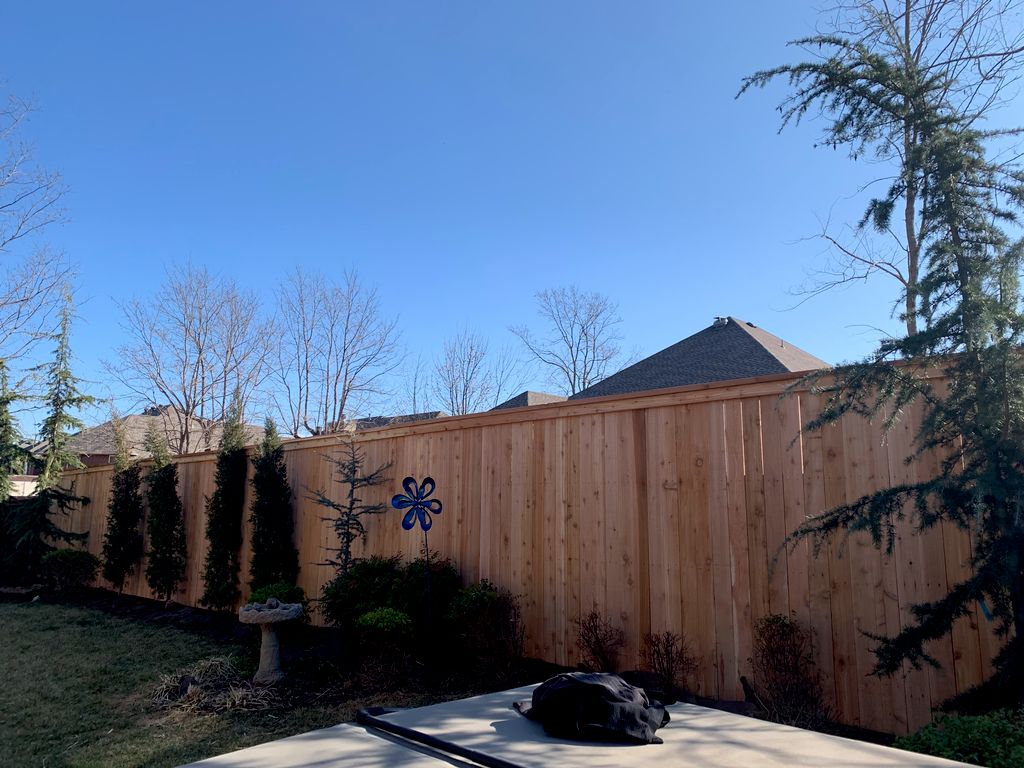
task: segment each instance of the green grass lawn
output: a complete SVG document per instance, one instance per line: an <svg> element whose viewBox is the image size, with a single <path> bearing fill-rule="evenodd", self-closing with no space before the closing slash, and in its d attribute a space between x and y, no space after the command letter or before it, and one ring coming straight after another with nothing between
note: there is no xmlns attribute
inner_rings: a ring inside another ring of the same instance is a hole
<svg viewBox="0 0 1024 768"><path fill-rule="evenodd" d="M258 711L192 715L154 710L149 701L161 675L168 674L206 657L236 654L252 657L254 649L216 643L206 636L155 622L115 616L89 607L40 603L0 603L0 725L0 764L7 766L172 766L351 719L361 706L396 704L410 706L430 702L426 696L380 695L342 701L332 696L314 704Z"/></svg>

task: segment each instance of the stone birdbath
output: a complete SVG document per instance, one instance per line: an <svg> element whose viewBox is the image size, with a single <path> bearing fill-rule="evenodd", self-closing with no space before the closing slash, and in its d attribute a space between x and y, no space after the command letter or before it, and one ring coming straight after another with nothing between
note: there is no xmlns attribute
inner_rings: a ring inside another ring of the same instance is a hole
<svg viewBox="0 0 1024 768"><path fill-rule="evenodd" d="M279 641L275 627L276 624L301 618L303 614L303 606L298 603L282 603L276 598L269 598L266 603L249 603L238 610L240 623L260 625L262 636L259 668L254 678L255 683L269 685L279 682L285 677L280 665Z"/></svg>

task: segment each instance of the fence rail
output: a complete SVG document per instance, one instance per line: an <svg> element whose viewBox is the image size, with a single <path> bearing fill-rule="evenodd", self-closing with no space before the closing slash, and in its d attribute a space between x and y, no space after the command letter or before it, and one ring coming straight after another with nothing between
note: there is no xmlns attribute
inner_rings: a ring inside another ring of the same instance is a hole
<svg viewBox="0 0 1024 768"><path fill-rule="evenodd" d="M816 557L806 541L784 548L785 537L810 515L894 483L912 481L936 471L936 459L905 464L919 415L911 409L890 434L855 416L817 433L801 435L798 426L818 412L819 396L806 391L780 396L796 379L788 373L718 386L699 386L502 411L370 431L356 436L369 466L391 463L390 483L365 495L386 502L406 475L434 477L445 508L430 533L430 547L455 561L466 579L486 578L522 595L529 654L567 665L578 661L573 620L596 606L621 625L627 634L626 664L636 664L644 633L670 630L684 633L701 665L692 682L700 695L741 698L740 675L749 675L753 622L772 612L792 614L814 631L813 652L826 690L843 722L898 734L928 722L932 706L988 677L998 640L977 609L929 649L943 669L906 670L893 678L873 678L870 634L893 634L908 623L912 603L941 596L969 568L970 541L962 531L943 525L922 536L900 527L893 558L885 558L863 534L829 545ZM337 439L320 437L285 442L286 463L295 498L295 541L301 560L300 586L315 596L333 573L323 563L334 534L309 496L320 487L336 498L340 491L325 460ZM205 555L205 497L213 492L214 453L177 458L188 542L187 577L175 599L195 606L202 591L201 568ZM113 468L101 467L66 473L76 490L93 501L61 522L69 529L89 531L88 550L100 553ZM358 553L417 555L423 539L400 529L398 512L370 519L366 544ZM140 570L127 581L126 593L151 597ZM249 562L248 526L243 546L243 563Z"/></svg>

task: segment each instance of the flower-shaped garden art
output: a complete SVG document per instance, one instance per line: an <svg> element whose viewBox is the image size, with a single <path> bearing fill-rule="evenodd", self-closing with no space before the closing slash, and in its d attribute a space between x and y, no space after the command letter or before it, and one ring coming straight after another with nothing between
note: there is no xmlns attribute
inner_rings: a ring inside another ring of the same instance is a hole
<svg viewBox="0 0 1024 768"><path fill-rule="evenodd" d="M412 530L418 521L421 528L424 533L424 548L425 556L429 561L429 550L427 544L427 533L432 526L433 522L432 516L442 513L442 504L440 500L428 498L432 495L436 487L433 477L426 477L420 485L413 477L409 476L403 479L404 494L397 494L393 496L391 503L396 510L407 510L402 521L402 527L406 530Z"/></svg>

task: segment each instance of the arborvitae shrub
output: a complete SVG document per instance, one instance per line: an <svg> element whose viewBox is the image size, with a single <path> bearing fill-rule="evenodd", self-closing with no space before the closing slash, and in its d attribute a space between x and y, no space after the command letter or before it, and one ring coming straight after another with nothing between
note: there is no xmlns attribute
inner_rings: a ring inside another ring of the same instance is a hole
<svg viewBox="0 0 1024 768"><path fill-rule="evenodd" d="M250 564L250 588L254 590L267 585L282 583L294 584L299 573L298 553L293 541L294 530L291 489L288 482L283 450L274 422L268 418L265 428L265 434L253 460L254 469L252 481L253 495L250 518L252 554Z"/></svg>
<svg viewBox="0 0 1024 768"><path fill-rule="evenodd" d="M143 554L143 539L140 528L144 510L141 492L142 481L140 468L136 463L117 469L113 477L111 495L108 507L107 525L102 552L102 576L120 592L128 576L133 573Z"/></svg>
<svg viewBox="0 0 1024 768"><path fill-rule="evenodd" d="M753 656L750 658L755 696L769 719L785 724L811 728L820 727L832 717L813 660L810 635L794 618L779 614L771 614L758 620L754 626Z"/></svg>
<svg viewBox="0 0 1024 768"><path fill-rule="evenodd" d="M246 478L248 465L244 444L244 435L240 411L236 400L225 423L216 461L215 488L213 494L207 498L207 517L206 534L208 548L203 571L204 591L200 601L205 606L216 609L231 609L239 597L238 578L240 567L240 552L243 535L242 527Z"/></svg>
<svg viewBox="0 0 1024 768"><path fill-rule="evenodd" d="M55 549L44 555L41 561L41 570L44 577L57 592L63 594L74 592L80 590L94 581L100 562L98 558L86 551L67 549Z"/></svg>
<svg viewBox="0 0 1024 768"><path fill-rule="evenodd" d="M150 550L147 555L146 580L159 599L170 599L180 581L184 579L186 559L186 543L181 501L177 489L177 466L169 463L153 469L148 476L147 500L149 512L148 525Z"/></svg>
<svg viewBox="0 0 1024 768"><path fill-rule="evenodd" d="M582 665L591 671L600 672L617 672L620 653L625 644L625 635L621 628L613 626L608 618L595 606L590 612L574 622L578 629L577 644L580 651Z"/></svg>

